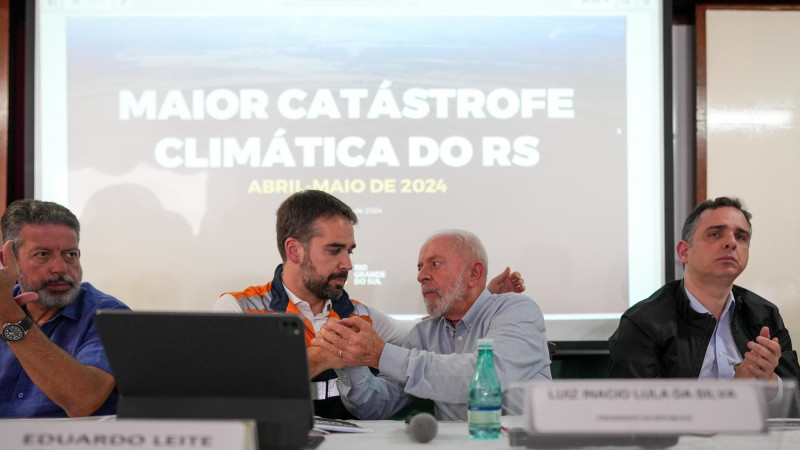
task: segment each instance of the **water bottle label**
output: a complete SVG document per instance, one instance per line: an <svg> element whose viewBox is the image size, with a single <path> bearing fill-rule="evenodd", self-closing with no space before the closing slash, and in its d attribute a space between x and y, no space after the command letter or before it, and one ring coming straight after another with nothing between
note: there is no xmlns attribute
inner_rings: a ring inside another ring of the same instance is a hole
<svg viewBox="0 0 800 450"><path fill-rule="evenodd" d="M499 424L501 419L501 407L468 407L468 422L472 425L484 425Z"/></svg>

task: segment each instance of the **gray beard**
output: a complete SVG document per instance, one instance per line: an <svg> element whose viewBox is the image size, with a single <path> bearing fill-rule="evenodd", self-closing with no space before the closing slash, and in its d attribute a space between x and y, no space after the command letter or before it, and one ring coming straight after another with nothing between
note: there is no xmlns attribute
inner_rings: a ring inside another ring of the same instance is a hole
<svg viewBox="0 0 800 450"><path fill-rule="evenodd" d="M74 302L80 290L80 280L76 283L72 278L66 275L53 279L47 280L37 287L29 283L22 272L18 273L18 283L22 292L34 292L38 294L38 298L37 302L43 307L51 309L60 309ZM57 293L50 291L47 287L47 283L56 281L68 281L73 285L69 290Z"/></svg>
<svg viewBox="0 0 800 450"><path fill-rule="evenodd" d="M451 289L447 292L443 294L438 290L436 291L439 296L439 300L435 302L430 302L425 298L423 296L428 314L436 318L440 317L449 312L454 304L462 301L466 294L466 289L463 285L463 274L461 274Z"/></svg>

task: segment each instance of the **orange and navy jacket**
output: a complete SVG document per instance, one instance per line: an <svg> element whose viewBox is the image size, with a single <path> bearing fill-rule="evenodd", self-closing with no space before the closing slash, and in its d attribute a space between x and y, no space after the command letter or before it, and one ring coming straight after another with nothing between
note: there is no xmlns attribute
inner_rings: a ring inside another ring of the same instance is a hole
<svg viewBox="0 0 800 450"><path fill-rule="evenodd" d="M305 326L305 340L308 347L315 334L312 324L289 299L282 281L283 266L279 265L276 269L273 280L265 285L249 287L243 291L224 294L234 298L245 313L286 313L297 314L303 319ZM348 292L344 291L342 295L337 299L331 301L332 307L328 317L343 318L358 316L370 323L372 323L367 306L349 298ZM353 419L354 417L346 410L340 397L337 395L323 399L314 400L315 415L328 418L341 419ZM337 382L337 375L334 370L328 369L319 374L311 380L312 382L329 384Z"/></svg>
<svg viewBox="0 0 800 450"><path fill-rule="evenodd" d="M309 320L304 317L294 303L290 302L282 281L283 265L281 264L276 268L273 280L265 285L251 286L240 292L232 292L224 294L233 296L237 301L245 313L288 313L300 315L305 325L305 338L307 347L315 335L313 326ZM336 318L345 318L355 316L359 317L372 324L368 307L360 302L350 299L347 292L343 290L343 294L337 299L331 301L332 309L329 313L329 317Z"/></svg>

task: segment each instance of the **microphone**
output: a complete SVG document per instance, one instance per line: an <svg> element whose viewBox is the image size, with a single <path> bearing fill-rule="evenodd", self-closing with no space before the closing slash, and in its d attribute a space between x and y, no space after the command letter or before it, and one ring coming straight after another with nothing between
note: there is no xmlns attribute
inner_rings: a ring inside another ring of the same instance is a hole
<svg viewBox="0 0 800 450"><path fill-rule="evenodd" d="M429 413L423 413L425 412L416 414L405 419L406 431L413 440L422 443L426 443L432 440L436 435L438 431L438 424L434 416Z"/></svg>

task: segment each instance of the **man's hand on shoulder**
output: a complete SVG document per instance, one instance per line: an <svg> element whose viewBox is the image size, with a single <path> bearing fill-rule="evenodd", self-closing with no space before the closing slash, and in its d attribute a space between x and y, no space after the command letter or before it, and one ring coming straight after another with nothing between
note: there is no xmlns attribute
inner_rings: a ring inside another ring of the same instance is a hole
<svg viewBox="0 0 800 450"><path fill-rule="evenodd" d="M770 339L769 327L762 327L760 334L755 341L748 342L749 352L745 353L743 361L737 366L734 378L753 378L767 380L776 380L777 378L775 371L781 356L781 349L777 338Z"/></svg>
<svg viewBox="0 0 800 450"><path fill-rule="evenodd" d="M371 325L360 317L352 317L338 321L330 318L327 323L321 327L320 331L312 341L312 345L320 347L342 358L345 365L350 367L365 366L378 368L381 354L385 345Z"/></svg>
<svg viewBox="0 0 800 450"><path fill-rule="evenodd" d="M487 289L493 294L499 294L511 292L521 293L525 291L524 281L519 272L511 272L509 267L506 267L505 270L491 280L487 285Z"/></svg>

